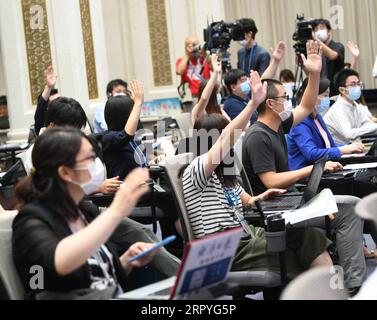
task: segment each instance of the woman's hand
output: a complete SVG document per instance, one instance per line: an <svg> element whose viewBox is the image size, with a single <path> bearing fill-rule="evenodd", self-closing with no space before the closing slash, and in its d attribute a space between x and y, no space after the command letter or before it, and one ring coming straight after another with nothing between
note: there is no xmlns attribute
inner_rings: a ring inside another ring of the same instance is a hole
<svg viewBox="0 0 377 320"><path fill-rule="evenodd" d="M116 214L121 215L122 218L129 216L139 200L146 193L150 192L150 188L148 184L149 178L150 180L149 171L146 169L138 168L131 172L127 177L123 185L119 189L115 196L113 201L110 207Z"/></svg>
<svg viewBox="0 0 377 320"><path fill-rule="evenodd" d="M132 93L132 96L136 106L142 106L144 102L144 93L143 88L141 84L138 80L132 80L130 84Z"/></svg>
<svg viewBox="0 0 377 320"><path fill-rule="evenodd" d="M153 247L156 244L138 242L138 243L133 244L123 255L120 259L123 267L126 270L130 269L131 267L135 267L139 268L144 266L150 263L154 256L159 250L160 249L158 249L139 259L131 263L128 263L128 260L137 255L140 254Z"/></svg>
<svg viewBox="0 0 377 320"><path fill-rule="evenodd" d="M213 69L213 71L217 74L221 73L222 69L221 62L219 60L218 56L216 54L212 54L211 57L211 61Z"/></svg>
<svg viewBox="0 0 377 320"><path fill-rule="evenodd" d="M114 177L116 178L107 179L105 180L100 188L100 193L107 194L114 194L119 188L123 182L119 180L119 177Z"/></svg>

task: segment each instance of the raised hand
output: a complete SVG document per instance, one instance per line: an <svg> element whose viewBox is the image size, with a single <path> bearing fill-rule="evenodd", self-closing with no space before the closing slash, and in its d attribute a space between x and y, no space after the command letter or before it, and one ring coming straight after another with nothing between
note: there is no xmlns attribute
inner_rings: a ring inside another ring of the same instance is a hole
<svg viewBox="0 0 377 320"><path fill-rule="evenodd" d="M218 56L216 54L212 54L211 57L211 61L214 72L219 73L222 71L221 61L220 63Z"/></svg>
<svg viewBox="0 0 377 320"><path fill-rule="evenodd" d="M270 49L272 56L272 57L275 61L280 62L283 58L285 54L286 46L285 42L281 41L280 41L276 47L275 49L271 48Z"/></svg>
<svg viewBox="0 0 377 320"><path fill-rule="evenodd" d="M304 68L310 73L320 73L322 69L322 48L321 44L317 41L309 41L307 44L307 58L302 53L301 56L303 63Z"/></svg>
<svg viewBox="0 0 377 320"><path fill-rule="evenodd" d="M54 71L54 68L51 66L49 66L45 72L46 84L49 89L53 89L55 87L57 80L57 76Z"/></svg>
<svg viewBox="0 0 377 320"><path fill-rule="evenodd" d="M135 103L135 105L141 106L144 102L144 93L143 88L141 84L138 80L132 80L130 84L131 89L132 93L131 96L132 96Z"/></svg>
<svg viewBox="0 0 377 320"><path fill-rule="evenodd" d="M347 45L352 55L352 56L357 57L359 57L360 53L360 51L358 45L352 41L348 41Z"/></svg>
<svg viewBox="0 0 377 320"><path fill-rule="evenodd" d="M252 92L252 102L255 108L256 107L258 106L266 99L267 95L267 91L268 85L266 81L263 85L259 75L257 71L252 71L250 75L250 85Z"/></svg>

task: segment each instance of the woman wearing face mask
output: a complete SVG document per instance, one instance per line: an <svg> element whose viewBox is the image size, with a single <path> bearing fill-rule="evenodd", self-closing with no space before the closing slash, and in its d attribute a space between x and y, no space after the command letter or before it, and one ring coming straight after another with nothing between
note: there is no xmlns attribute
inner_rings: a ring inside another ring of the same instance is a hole
<svg viewBox="0 0 377 320"><path fill-rule="evenodd" d="M293 128L287 138L289 157L289 166L291 170L297 170L312 164L323 157L327 154L329 160L333 160L340 159L342 155L364 152L364 147L361 143L356 143L348 145L337 145L330 133L322 117L330 108L330 100L329 96L330 90L330 81L323 77L320 82L319 91L316 108L314 112L300 124ZM304 92L309 81L305 80L299 92Z"/></svg>
<svg viewBox="0 0 377 320"><path fill-rule="evenodd" d="M83 201L84 197L97 189L104 179L104 166L96 156L88 139L78 130L70 128L56 128L48 131L37 139L33 152L33 160L34 168L32 176L26 178L17 186L16 193L21 209L13 224L13 253L16 267L24 283L29 298L75 298L79 290L84 294L94 294L96 298L102 294L109 299L126 289L127 282L124 272L134 267L141 267L150 261L151 255L132 264L127 262L131 257L151 247L151 244L139 243L134 244L121 257L117 256L115 249L108 240L120 222L131 213L139 198L148 191L149 173L143 169L138 169L131 173L116 195L110 207L100 215L92 205ZM44 288L30 288L30 268L37 265L43 269Z"/></svg>
<svg viewBox="0 0 377 320"><path fill-rule="evenodd" d="M290 133L287 137L287 141L289 157L289 164L290 170L297 170L313 164L318 160L327 155L329 160L334 160L339 159L344 155L361 153L365 152L363 144L359 143L355 143L347 145L340 145L336 144L325 123L321 114L326 113L330 107L329 90L330 82L327 78L322 78L320 83L316 109L309 117L300 124L292 129ZM367 182L354 180L353 183L353 195L362 198L372 193L377 192L377 188L374 184ZM365 233L370 233L377 244L377 230L371 222L364 221ZM374 256L374 252L370 252L366 249L364 249L365 256ZM300 92L305 91L307 84L307 80L305 80ZM331 189L336 193L337 186L335 184Z"/></svg>
<svg viewBox="0 0 377 320"><path fill-rule="evenodd" d="M215 113L223 114L227 119L229 119L228 115L225 113L221 107L222 97L220 91L220 86L218 82L218 78L222 70L221 63L219 60L217 55L212 55L211 59L213 71L211 77L208 82L204 81L200 84L199 89L199 100L192 112L192 123L194 124L199 119L207 115Z"/></svg>

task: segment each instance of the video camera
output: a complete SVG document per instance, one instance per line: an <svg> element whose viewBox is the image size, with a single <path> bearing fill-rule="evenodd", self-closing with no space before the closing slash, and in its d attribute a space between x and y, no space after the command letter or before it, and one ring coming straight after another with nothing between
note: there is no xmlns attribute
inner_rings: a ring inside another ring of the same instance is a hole
<svg viewBox="0 0 377 320"><path fill-rule="evenodd" d="M231 41L241 41L245 39L245 35L244 28L240 21L237 21L233 23L227 23L223 21L218 22L214 22L208 26L208 28L204 30L204 37L205 43L204 48L209 51L218 55L222 63L223 71L225 72L231 69L230 59L231 55L229 51Z"/></svg>
<svg viewBox="0 0 377 320"><path fill-rule="evenodd" d="M295 49L295 53L298 55L302 54L306 55L306 45L308 41L313 39L313 32L315 27L317 23L317 19L305 19L303 14L301 15L297 15L296 28L296 30L292 37L295 42L296 40L296 42L293 47Z"/></svg>

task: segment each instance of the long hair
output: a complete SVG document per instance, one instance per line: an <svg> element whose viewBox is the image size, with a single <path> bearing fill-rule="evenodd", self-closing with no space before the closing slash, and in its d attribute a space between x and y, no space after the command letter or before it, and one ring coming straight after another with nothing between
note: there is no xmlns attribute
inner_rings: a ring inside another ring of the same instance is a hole
<svg viewBox="0 0 377 320"><path fill-rule="evenodd" d="M215 87L211 94L208 104L206 108L206 111L208 115L213 114L222 114L220 105L218 104L217 99L217 94L219 87L220 86L216 83ZM208 84L208 80L204 80L200 83L198 97L200 101L200 99L207 84Z"/></svg>
<svg viewBox="0 0 377 320"><path fill-rule="evenodd" d="M216 142L211 134L211 131L218 132L218 138L224 129L229 125L229 121L221 114L212 114L196 121L194 128L194 141L196 138L197 156L203 154L209 151ZM235 163L225 164L223 159L215 170L216 174L222 183L227 187L234 187L236 184L236 176L224 174L224 169L227 168L232 167ZM231 158L235 155L232 149L230 153ZM203 147L206 149L204 151Z"/></svg>
<svg viewBox="0 0 377 320"><path fill-rule="evenodd" d="M44 204L52 210L68 221L75 221L79 216L79 210L77 206L69 193L66 183L59 177L58 170L60 166L75 167L76 157L80 150L83 138L88 139L80 130L69 127L62 127L60 128L53 128L48 130L42 135L38 137L34 146L32 157L34 168L31 176L25 178L17 185L15 190L19 209L31 202L38 201Z"/></svg>

